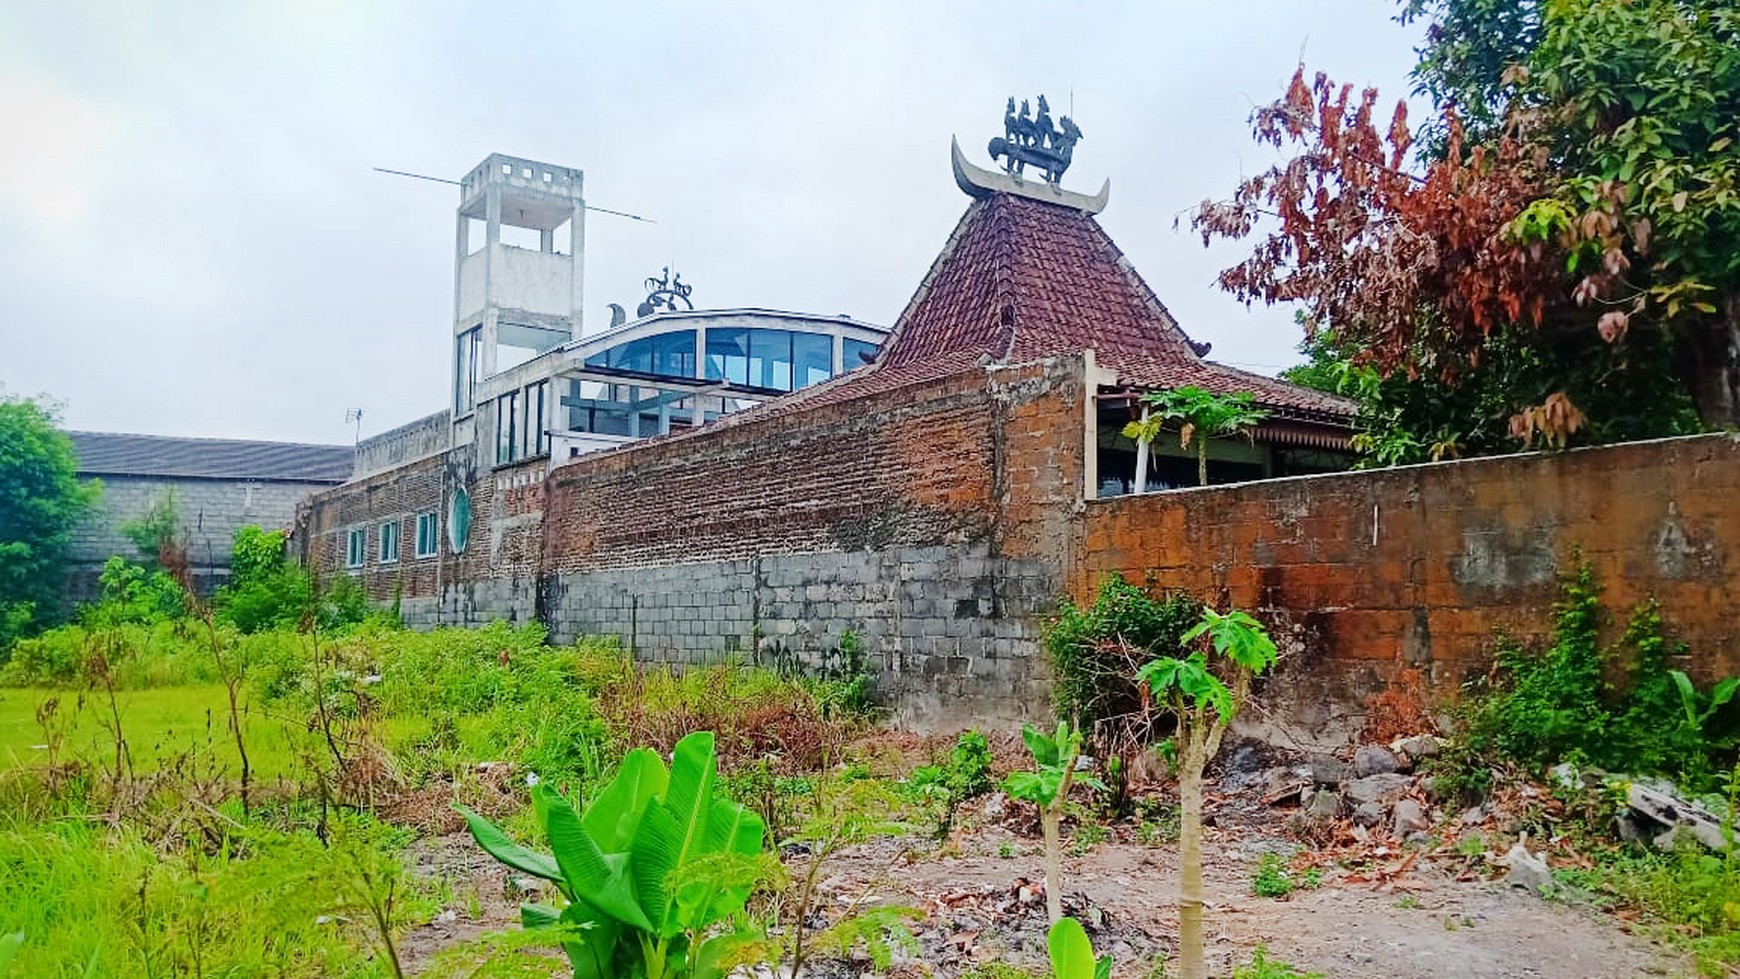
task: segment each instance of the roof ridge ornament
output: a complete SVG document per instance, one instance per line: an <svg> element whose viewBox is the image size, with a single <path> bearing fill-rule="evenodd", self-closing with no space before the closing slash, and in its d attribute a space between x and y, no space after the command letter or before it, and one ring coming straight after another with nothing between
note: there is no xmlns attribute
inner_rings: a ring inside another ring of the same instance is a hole
<svg viewBox="0 0 1740 979"><path fill-rule="evenodd" d="M1019 172L1000 172L974 166L965 159L957 139L951 138L951 162L956 183L964 193L975 198L984 198L1003 193L1067 207L1092 215L1102 212L1109 201L1109 179L1105 180L1097 194L1091 195L1061 189L1057 184L1046 180L1026 180ZM1007 139L994 139L991 144L1008 143Z"/></svg>

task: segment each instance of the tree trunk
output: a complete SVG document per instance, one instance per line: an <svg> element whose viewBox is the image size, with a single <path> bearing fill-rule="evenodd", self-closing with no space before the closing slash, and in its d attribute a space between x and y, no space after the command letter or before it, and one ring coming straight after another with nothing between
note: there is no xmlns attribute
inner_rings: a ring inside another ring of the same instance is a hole
<svg viewBox="0 0 1740 979"><path fill-rule="evenodd" d="M1198 445L1199 477L1199 485L1205 487L1209 485L1206 453L1207 443L1206 438L1199 438Z"/></svg>
<svg viewBox="0 0 1740 979"><path fill-rule="evenodd" d="M1042 825L1045 847L1045 889L1049 919L1054 924L1062 919L1061 888L1061 848L1060 833L1061 807L1046 806L1041 813Z"/></svg>
<svg viewBox="0 0 1740 979"><path fill-rule="evenodd" d="M1740 292L1724 297L1721 303L1722 315L1692 330L1685 338L1680 359L1681 370L1700 418L1706 427L1713 429L1731 428L1740 425Z"/></svg>
<svg viewBox="0 0 1740 979"><path fill-rule="evenodd" d="M1203 734L1196 723L1184 732L1184 749L1179 773L1180 813L1179 853L1180 857L1179 930L1180 979L1205 979L1202 866L1202 772L1207 762Z"/></svg>

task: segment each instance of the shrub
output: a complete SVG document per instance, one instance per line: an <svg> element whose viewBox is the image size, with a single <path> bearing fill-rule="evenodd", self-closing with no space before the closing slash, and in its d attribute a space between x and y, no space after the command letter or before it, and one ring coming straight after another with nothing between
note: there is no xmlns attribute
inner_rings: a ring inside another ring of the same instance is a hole
<svg viewBox="0 0 1740 979"><path fill-rule="evenodd" d="M1122 730L1130 719L1142 714L1142 693L1134 675L1153 650L1179 649L1182 637L1201 620L1202 604L1182 594L1156 599L1114 572L1102 581L1093 603L1084 609L1066 601L1045 633L1044 645L1054 670L1054 703L1057 715L1100 737L1127 744L1147 742L1150 732Z"/></svg>
<svg viewBox="0 0 1740 979"><path fill-rule="evenodd" d="M151 624L185 618L189 609L186 592L176 580L164 571L128 562L118 556L109 558L99 576L101 600L80 610L80 620L89 625L109 625L125 623Z"/></svg>
<svg viewBox="0 0 1740 979"><path fill-rule="evenodd" d="M1490 754L1535 766L1566 760L1629 773L1669 775L1690 782L1695 789L1709 788L1710 773L1726 767L1735 745L1727 707L1740 681L1726 681L1707 694L1697 691L1683 674L1669 668L1670 659L1685 657L1686 649L1665 638L1661 617L1653 601L1638 606L1618 642L1603 647L1599 637L1605 619L1600 588L1590 567L1584 565L1562 582L1552 639L1544 649L1531 650L1509 642L1501 647L1495 676L1490 683L1475 685L1465 711L1467 749L1475 760Z"/></svg>

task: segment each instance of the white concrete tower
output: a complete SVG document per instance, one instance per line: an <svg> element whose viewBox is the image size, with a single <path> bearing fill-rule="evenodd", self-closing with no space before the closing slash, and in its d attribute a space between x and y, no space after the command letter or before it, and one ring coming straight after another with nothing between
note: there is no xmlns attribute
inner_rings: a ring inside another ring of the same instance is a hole
<svg viewBox="0 0 1740 979"><path fill-rule="evenodd" d="M455 445L471 441L479 382L581 334L584 237L583 171L493 153L462 179L456 231L454 324L451 380Z"/></svg>

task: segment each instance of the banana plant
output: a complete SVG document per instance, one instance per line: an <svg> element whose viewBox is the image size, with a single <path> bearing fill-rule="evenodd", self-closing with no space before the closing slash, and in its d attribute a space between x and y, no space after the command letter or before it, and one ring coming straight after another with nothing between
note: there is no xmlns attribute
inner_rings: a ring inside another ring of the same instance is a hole
<svg viewBox="0 0 1740 979"><path fill-rule="evenodd" d="M742 806L715 796L717 766L713 733L697 731L677 743L668 771L658 753L644 747L629 752L613 780L581 814L562 794L540 783L532 788L533 811L553 850L545 855L515 844L501 829L469 809L459 806L478 845L508 867L555 883L566 906L522 905L522 922L527 928L550 927L557 929L577 979L711 979L723 975L726 951L743 940L735 931L712 935L713 926L741 912L753 888L740 869L761 855L764 828L759 816Z"/></svg>
<svg viewBox="0 0 1740 979"><path fill-rule="evenodd" d="M1096 958L1090 941L1083 927L1076 919L1065 917L1055 922L1049 930L1047 944L1054 979L1109 979L1113 961L1109 955Z"/></svg>

